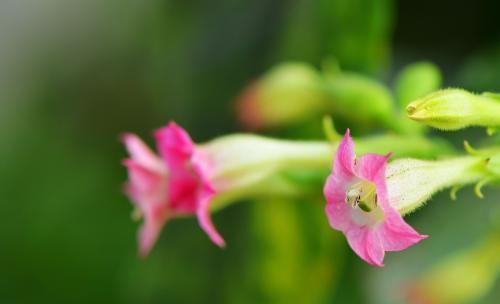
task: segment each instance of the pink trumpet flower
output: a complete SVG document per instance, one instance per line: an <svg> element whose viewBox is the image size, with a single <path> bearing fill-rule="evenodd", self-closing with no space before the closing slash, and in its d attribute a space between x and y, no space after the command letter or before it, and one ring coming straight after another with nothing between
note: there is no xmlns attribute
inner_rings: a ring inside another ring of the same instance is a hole
<svg viewBox="0 0 500 304"><path fill-rule="evenodd" d="M144 218L144 222L138 234L140 256L147 256L154 245L163 227L168 220L180 215L195 214L201 227L215 244L221 247L225 245L224 240L213 226L210 216L209 206L212 198L216 192L208 178L211 168L209 160L205 157L204 153L195 146L186 131L171 121L167 126L156 131L155 136L159 156L150 150L144 142L137 136L133 134L125 134L122 139L131 157L123 162L128 170L129 180L126 185L126 192Z"/></svg>
<svg viewBox="0 0 500 304"><path fill-rule="evenodd" d="M350 246L363 260L372 265L383 266L385 251L401 251L413 245L426 238L426 235L421 235L405 222L400 214L389 202L387 190L385 173L387 161L391 154L385 156L373 154L367 154L357 158L354 151L354 145L348 130L340 143L334 159L333 171L328 178L323 191L327 201L325 210L331 227L344 233Z"/></svg>

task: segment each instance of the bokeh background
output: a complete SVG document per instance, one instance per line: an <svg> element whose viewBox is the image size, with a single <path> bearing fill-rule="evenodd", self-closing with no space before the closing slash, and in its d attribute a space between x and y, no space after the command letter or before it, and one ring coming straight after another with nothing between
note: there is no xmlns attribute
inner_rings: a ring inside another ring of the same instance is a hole
<svg viewBox="0 0 500 304"><path fill-rule="evenodd" d="M420 231L432 237L404 253L388 254L384 269L373 269L350 252L342 235L328 228L321 199L312 202L264 201L238 203L214 215L214 220L230 246L224 251L212 245L193 218L170 221L148 260L137 259L135 235L138 224L130 220L131 204L121 192L126 173L120 162L126 155L117 137L124 131L134 131L151 142L151 131L173 119L186 128L198 142L226 133L241 131L234 112L234 101L247 84L277 63L288 60L300 60L318 66L325 57L336 57L344 69L367 74L391 86L395 73L406 64L422 59L434 61L444 71L445 86L458 86L477 91L500 91L500 26L498 22L499 1L486 1L298 0L290 1L184 0L2 0L0 10L0 303L404 303L403 287L447 255L473 245L492 229L491 215L498 211L498 190L486 189L483 201L474 197L470 188L460 192L458 202L451 202L447 192L435 196L428 206L407 218ZM484 130L475 129L443 135L458 145L464 137L476 143L484 137ZM485 291L479 303L499 303L500 282Z"/></svg>

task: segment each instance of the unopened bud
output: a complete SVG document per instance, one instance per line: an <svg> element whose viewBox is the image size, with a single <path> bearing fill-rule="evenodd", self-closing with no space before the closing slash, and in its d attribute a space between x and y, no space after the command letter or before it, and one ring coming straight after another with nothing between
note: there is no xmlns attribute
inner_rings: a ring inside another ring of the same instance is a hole
<svg viewBox="0 0 500 304"><path fill-rule="evenodd" d="M444 89L446 90L437 91L410 103L406 108L409 118L433 127L444 130L456 130L472 126L476 126L493 127L500 126L500 95L489 93L478 95L473 94L461 89Z"/></svg>
<svg viewBox="0 0 500 304"><path fill-rule="evenodd" d="M325 95L322 79L319 74L312 66L302 63L287 63L279 65L271 70L262 78L247 88L239 99L237 106L237 113L241 121L247 129L258 129L286 125L309 119L320 114L322 112Z"/></svg>
<svg viewBox="0 0 500 304"><path fill-rule="evenodd" d="M351 73L341 73L333 75L328 75L327 80L326 87L328 95L328 109L335 117L339 117L361 126L387 126L392 127L393 113L392 97L388 89L380 83L372 79L359 74Z"/></svg>
<svg viewBox="0 0 500 304"><path fill-rule="evenodd" d="M395 90L398 103L403 110L408 103L430 93L439 89L442 82L442 77L439 68L435 65L429 62L418 62L406 66L399 74L396 81Z"/></svg>

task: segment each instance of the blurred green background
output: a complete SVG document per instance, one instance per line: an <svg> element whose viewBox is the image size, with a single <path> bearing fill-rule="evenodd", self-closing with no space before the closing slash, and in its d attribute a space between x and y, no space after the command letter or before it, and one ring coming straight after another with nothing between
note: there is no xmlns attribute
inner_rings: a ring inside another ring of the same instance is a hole
<svg viewBox="0 0 500 304"><path fill-rule="evenodd" d="M172 119L186 128L198 142L226 133L241 131L234 114L234 101L246 85L281 60L302 60L318 66L325 57L336 57L344 69L368 74L390 85L396 72L406 64L419 60L432 60L444 71L446 86L461 86L470 90L500 91L500 26L498 22L499 1L445 1L337 0L253 1L219 0L215 1L169 0L5 0L0 2L0 173L1 218L0 223L0 303L404 303L403 285L451 252L468 247L493 228L489 216L498 209L498 190L486 189L483 201L474 197L470 188L460 192L458 202L450 202L447 192L437 195L428 206L407 218L418 230L432 237L404 253L388 254L384 269L373 269L351 253L342 235L330 229L323 214L323 200L310 202L264 201L236 204L214 215L214 220L229 245L224 251L211 244L193 218L170 221L148 260L136 258L136 231L138 224L130 220L131 206L121 190L127 174L119 161L127 155L117 138L122 131L134 131L151 142L151 131ZM475 144L483 139L485 130L475 129L445 135L458 145L465 137ZM500 288L499 282L478 303L498 303Z"/></svg>

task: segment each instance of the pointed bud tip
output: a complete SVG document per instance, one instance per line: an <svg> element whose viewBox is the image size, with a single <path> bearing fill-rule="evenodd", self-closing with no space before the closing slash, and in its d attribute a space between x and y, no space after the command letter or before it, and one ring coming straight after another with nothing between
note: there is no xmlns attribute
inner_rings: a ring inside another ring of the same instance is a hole
<svg viewBox="0 0 500 304"><path fill-rule="evenodd" d="M411 104L407 106L406 109L406 110L409 115L413 114L416 110L417 109L415 105Z"/></svg>
<svg viewBox="0 0 500 304"><path fill-rule="evenodd" d="M235 105L235 110L239 121L247 131L256 131L265 128L265 123L259 104L258 97L259 83L255 81L248 85L237 99Z"/></svg>

